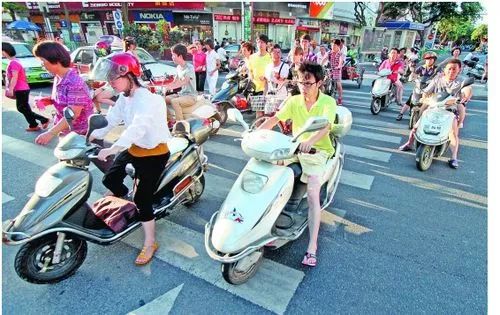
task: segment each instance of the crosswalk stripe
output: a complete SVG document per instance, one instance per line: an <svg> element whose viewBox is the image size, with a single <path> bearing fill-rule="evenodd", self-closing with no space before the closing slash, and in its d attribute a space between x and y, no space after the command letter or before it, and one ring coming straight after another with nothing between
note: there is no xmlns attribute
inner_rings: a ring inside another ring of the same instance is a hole
<svg viewBox="0 0 500 315"><path fill-rule="evenodd" d="M182 284L171 290L159 297L139 308L127 314L128 315L158 315L169 314L171 310L175 303L175 301L182 289L185 284Z"/></svg>
<svg viewBox="0 0 500 315"><path fill-rule="evenodd" d="M2 204L4 204L15 199L14 197L7 194L3 192L2 193Z"/></svg>
<svg viewBox="0 0 500 315"><path fill-rule="evenodd" d="M377 151L375 150L358 147L355 146L345 145L347 156L351 156L351 155L377 161L385 162L389 162L391 155L390 153Z"/></svg>
<svg viewBox="0 0 500 315"><path fill-rule="evenodd" d="M402 126L400 124L392 123L387 122L374 119L357 118L357 116L354 120L353 118L353 124L356 125L361 125L365 124L371 126L382 127L398 129L401 129Z"/></svg>
<svg viewBox="0 0 500 315"><path fill-rule="evenodd" d="M392 136L383 134L379 134L374 132L368 132L355 129L351 129L348 134L347 136L351 136L364 138L386 142L394 143L395 144L399 144L401 141L402 137Z"/></svg>
<svg viewBox="0 0 500 315"><path fill-rule="evenodd" d="M374 176L357 173L349 171L344 169L342 172L342 175L340 179L340 183L342 184L351 186L367 190L370 190L374 179Z"/></svg>
<svg viewBox="0 0 500 315"><path fill-rule="evenodd" d="M206 254L204 244L204 235L200 233L166 220L157 221L157 230L162 232L155 234L160 245L161 245L154 256L180 269L206 281L211 284L271 311L280 314L284 313L297 288L304 276L303 272L275 262L266 258L255 276L245 284L234 286L227 283L222 279L220 263L213 260ZM122 241L140 250L143 244L143 230L137 230Z"/></svg>

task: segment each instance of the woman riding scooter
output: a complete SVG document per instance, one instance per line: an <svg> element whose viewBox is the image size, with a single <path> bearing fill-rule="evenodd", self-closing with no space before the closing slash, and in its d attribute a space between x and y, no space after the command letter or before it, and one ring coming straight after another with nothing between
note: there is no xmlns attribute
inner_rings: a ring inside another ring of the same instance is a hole
<svg viewBox="0 0 500 315"><path fill-rule="evenodd" d="M435 52L428 52L424 54L425 65L419 67L414 71L417 76L428 78L433 76L436 72L437 68L435 64L436 60L437 60L437 56ZM411 94L407 101L400 111L396 119L398 121L402 120L404 114L410 107L411 101L413 96Z"/></svg>
<svg viewBox="0 0 500 315"><path fill-rule="evenodd" d="M133 165L138 183L134 197L134 201L139 211L139 218L142 223L145 232L144 247L135 261L136 265L144 265L150 262L155 252L158 248L158 244L155 240L155 223L153 211L153 195L155 191L155 187L170 156L167 140L171 138L166 119L166 105L162 97L151 93L148 89L141 86L138 79L141 74L141 67L137 58L128 53L116 53L100 60L97 64L93 73L96 80L109 81L114 90L122 94L118 99L115 106L111 107L107 116L108 126L93 132L90 139L101 139L115 126L124 121L126 129L115 143L109 148L102 149L98 155L98 159L105 161L110 155L117 155L112 166L103 178L103 184L117 197L126 197L129 189L122 183L126 175L125 167L129 163Z"/></svg>

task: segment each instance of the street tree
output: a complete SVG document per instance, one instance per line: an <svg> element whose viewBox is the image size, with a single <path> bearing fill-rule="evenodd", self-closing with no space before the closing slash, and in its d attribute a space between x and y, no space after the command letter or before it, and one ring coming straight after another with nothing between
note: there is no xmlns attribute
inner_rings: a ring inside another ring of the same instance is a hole
<svg viewBox="0 0 500 315"><path fill-rule="evenodd" d="M456 15L439 21L437 30L441 35L439 39L440 43L444 45L449 41L452 41L456 43L463 43L470 40L470 35L474 29L473 23L468 18L461 15Z"/></svg>
<svg viewBox="0 0 500 315"><path fill-rule="evenodd" d="M362 2L355 2L354 13L355 17L357 21L360 25L362 27L366 26L367 24L365 15L366 3Z"/></svg>
<svg viewBox="0 0 500 315"><path fill-rule="evenodd" d="M408 18L413 21L424 24L426 29L419 31L420 38L424 38L424 35L429 28L434 27L435 23L448 18L459 15L466 21L474 22L479 18L483 8L479 2L463 2L459 4L456 2L388 2L380 4L377 18L377 22L383 17L394 19ZM421 40L421 46L425 43Z"/></svg>
<svg viewBox="0 0 500 315"><path fill-rule="evenodd" d="M24 5L19 3L11 2L2 2L2 6L3 10L8 12L14 22L15 21L17 20L15 15L16 13L20 13L27 12L27 7Z"/></svg>
<svg viewBox="0 0 500 315"><path fill-rule="evenodd" d="M471 35L471 40L475 41L479 41L486 37L487 37L488 31L488 27L486 24L482 24L480 25L474 29Z"/></svg>

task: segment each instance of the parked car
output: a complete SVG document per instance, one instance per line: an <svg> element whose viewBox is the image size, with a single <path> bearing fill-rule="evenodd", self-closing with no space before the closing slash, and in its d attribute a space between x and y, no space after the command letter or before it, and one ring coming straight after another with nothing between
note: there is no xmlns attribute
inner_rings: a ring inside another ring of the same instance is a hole
<svg viewBox="0 0 500 315"><path fill-rule="evenodd" d="M142 48L137 48L137 53L140 61L143 66L147 69L151 70L153 77L157 77L167 75L176 75L176 70L174 66L160 62L150 55L147 51ZM90 71L97 60L94 50L93 46L84 46L78 48L71 53L71 60L80 72L81 73L86 73ZM120 47L112 47L112 52L118 52L122 50Z"/></svg>
<svg viewBox="0 0 500 315"><path fill-rule="evenodd" d="M239 53L240 49L240 45L238 44L230 44L224 47L228 56L228 58L236 57Z"/></svg>
<svg viewBox="0 0 500 315"><path fill-rule="evenodd" d="M30 84L37 83L49 83L53 81L53 75L46 70L38 59L33 55L32 51L32 47L25 43L17 42L8 42L12 44L16 52L16 58L18 59L25 70L28 83ZM6 71L8 63L8 59L2 57L2 84L5 85L5 79Z"/></svg>

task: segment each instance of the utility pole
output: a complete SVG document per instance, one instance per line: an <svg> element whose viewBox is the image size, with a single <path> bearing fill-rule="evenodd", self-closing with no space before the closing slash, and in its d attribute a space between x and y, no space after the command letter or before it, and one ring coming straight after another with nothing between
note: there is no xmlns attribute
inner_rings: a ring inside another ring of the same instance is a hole
<svg viewBox="0 0 500 315"><path fill-rule="evenodd" d="M47 14L49 11L48 4L45 2L39 2L38 4L39 8L42 13L43 18L45 22L48 32L52 38L53 40L53 33L49 18L48 18Z"/></svg>
<svg viewBox="0 0 500 315"><path fill-rule="evenodd" d="M70 46L74 45L72 44L74 40L73 41L72 24L69 16L69 12L68 10L65 2L61 2L64 10L66 23L67 28L70 40Z"/></svg>

